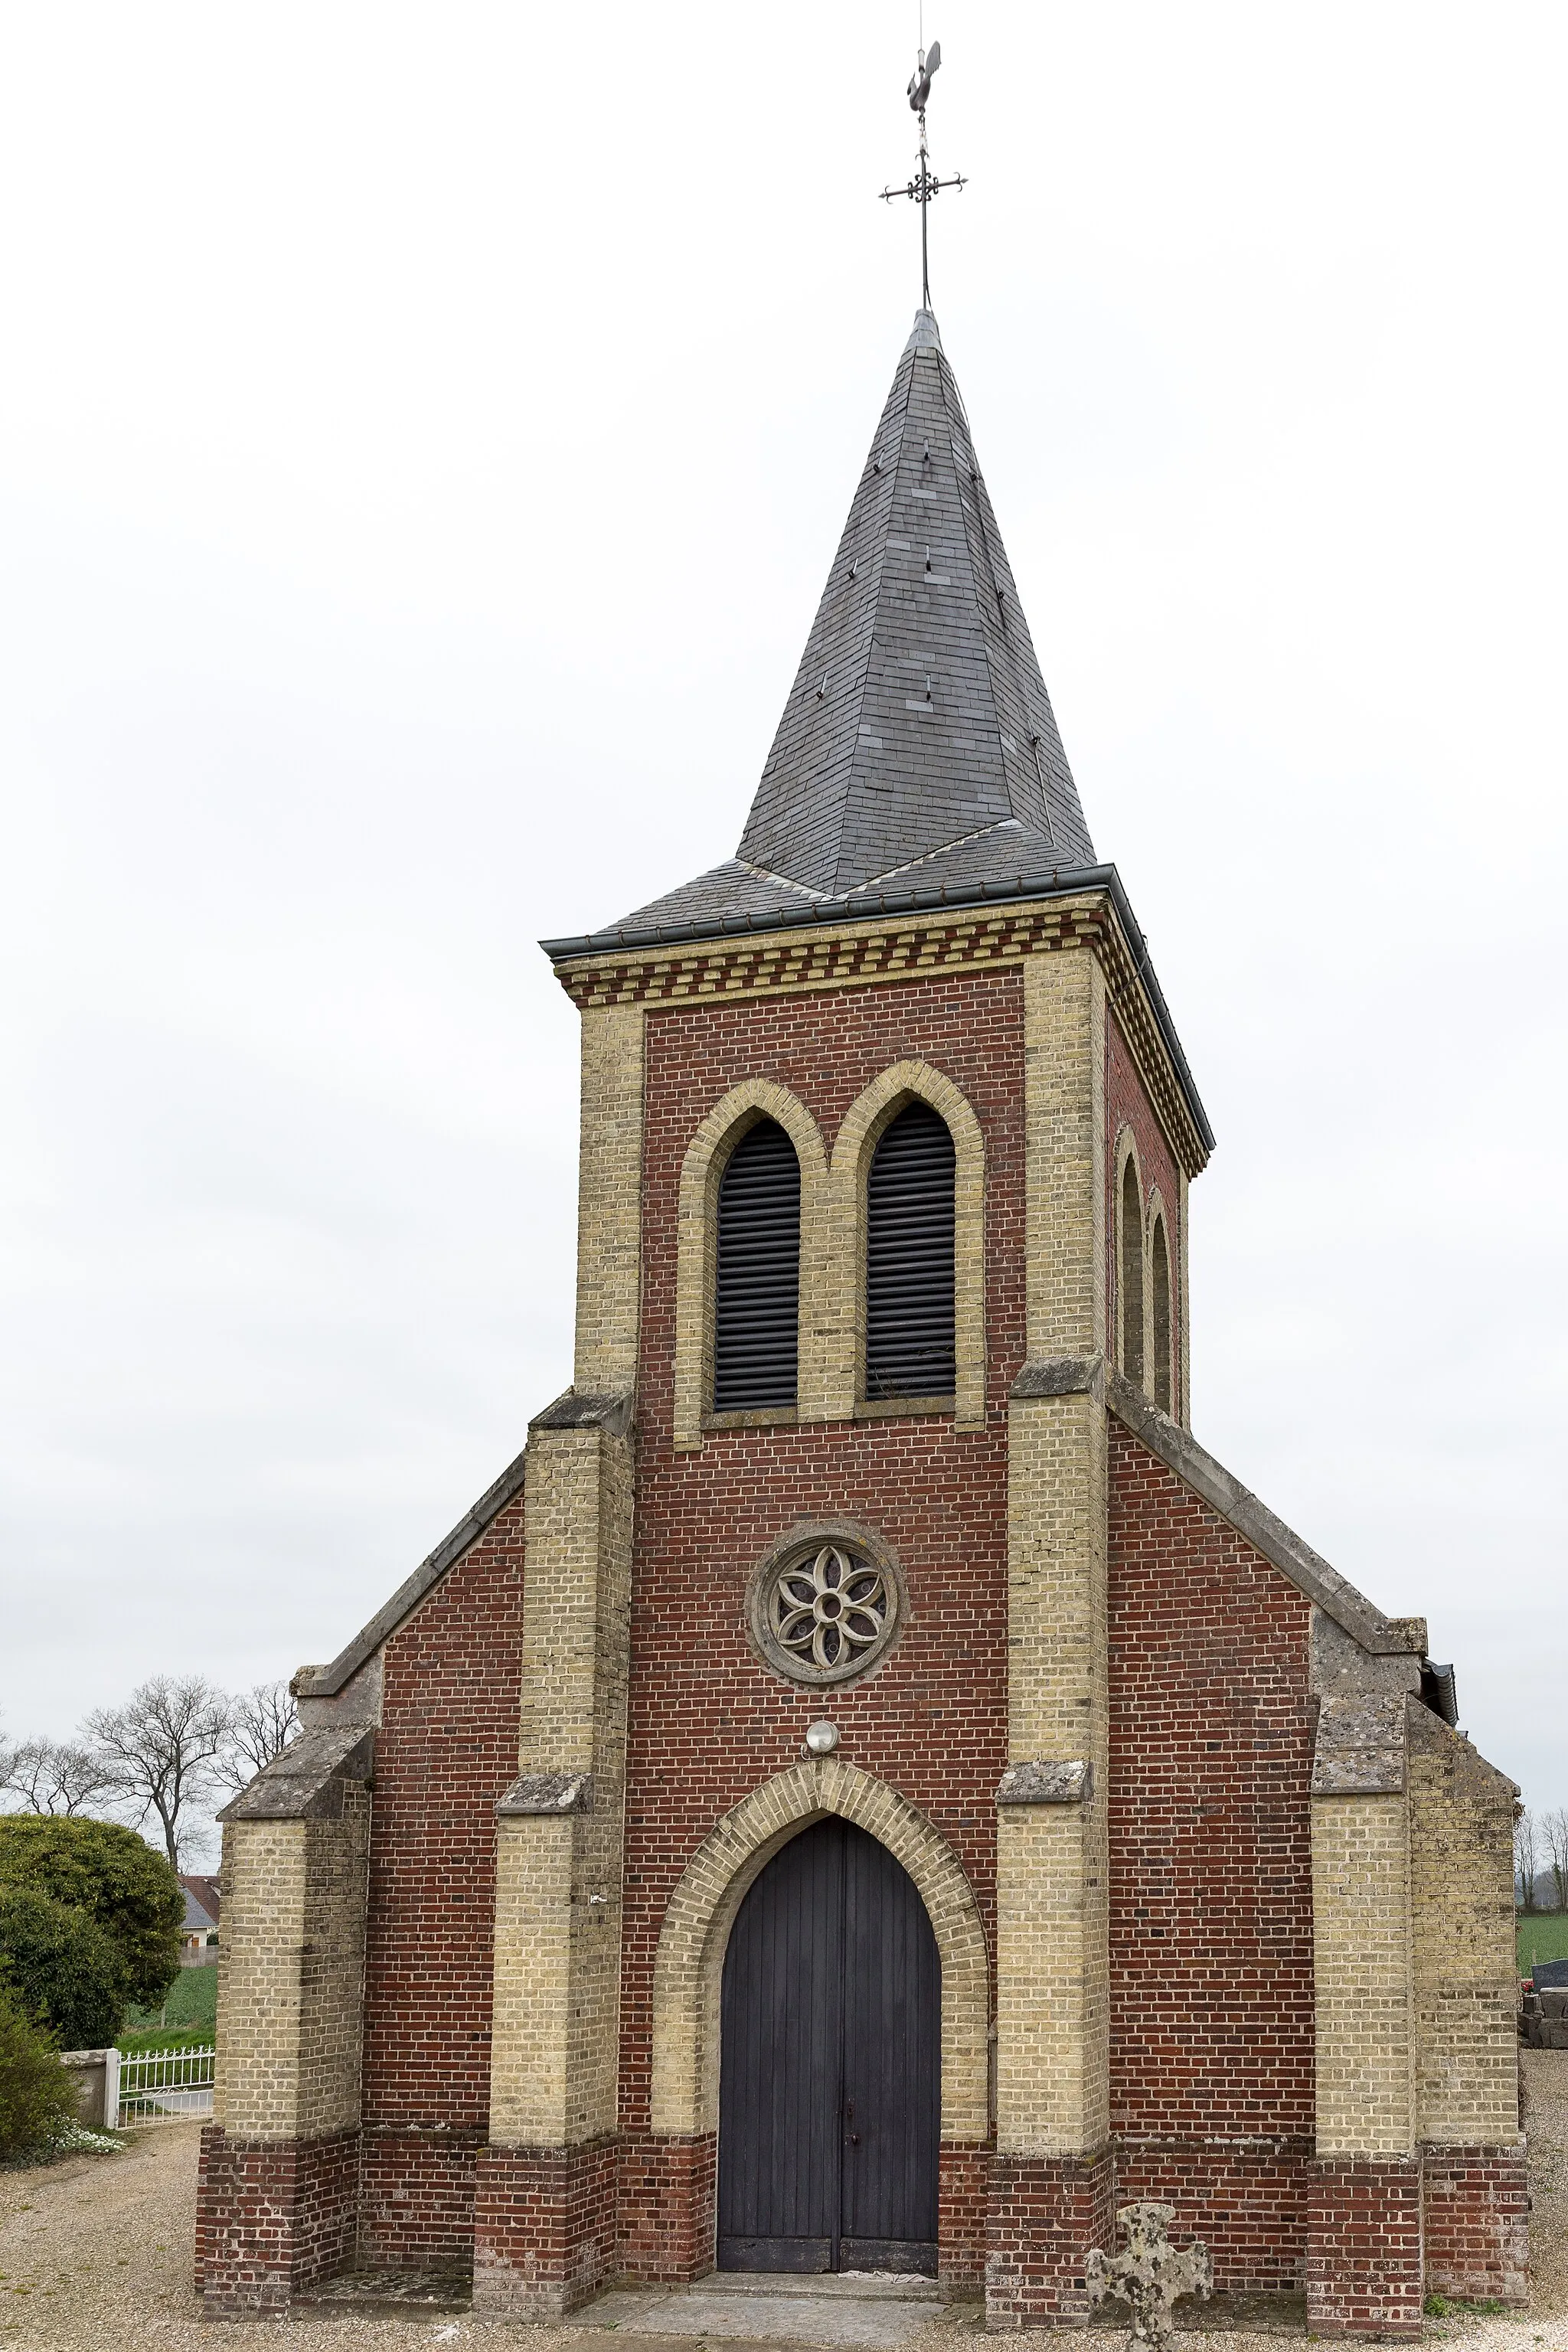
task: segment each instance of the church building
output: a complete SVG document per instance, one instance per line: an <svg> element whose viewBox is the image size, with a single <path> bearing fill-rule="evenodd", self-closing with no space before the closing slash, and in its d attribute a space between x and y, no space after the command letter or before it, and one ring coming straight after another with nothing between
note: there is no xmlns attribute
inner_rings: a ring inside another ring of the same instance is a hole
<svg viewBox="0 0 1568 2352"><path fill-rule="evenodd" d="M1118 2206L1158 2198L1211 2252L1219 2294L1301 2295L1317 2333L1419 2335L1426 2294L1521 2298L1527 2263L1512 1923L1512 1785L1458 1731L1452 1671L1431 1662L1424 1618L1384 1614L1203 1449L1190 1427L1188 1197L1214 1137L1118 871L1094 849L936 319L922 308L900 358L736 855L618 923L544 944L583 1025L574 1377L488 1492L335 1659L297 1675L302 1736L226 1810L217 2099L202 2155L197 2274L214 2315L280 2311L349 2269L468 2270L477 2312L549 2319L616 2281L688 2282L719 2270L922 2273L984 2302L994 2329L1089 2317L1089 2252L1115 2247Z"/></svg>

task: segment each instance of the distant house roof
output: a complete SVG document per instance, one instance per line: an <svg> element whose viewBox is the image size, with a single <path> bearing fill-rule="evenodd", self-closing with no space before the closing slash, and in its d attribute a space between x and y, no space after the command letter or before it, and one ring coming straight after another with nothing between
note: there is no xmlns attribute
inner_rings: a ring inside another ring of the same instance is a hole
<svg viewBox="0 0 1568 2352"><path fill-rule="evenodd" d="M185 1899L185 1914L183 1932L188 1935L211 1931L218 1927L220 1905L219 1879L215 1875L180 1874L179 1879Z"/></svg>

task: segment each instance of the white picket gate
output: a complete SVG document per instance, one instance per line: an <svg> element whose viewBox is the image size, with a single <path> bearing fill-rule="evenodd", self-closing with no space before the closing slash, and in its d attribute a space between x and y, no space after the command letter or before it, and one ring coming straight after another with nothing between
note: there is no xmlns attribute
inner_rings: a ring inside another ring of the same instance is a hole
<svg viewBox="0 0 1568 2352"><path fill-rule="evenodd" d="M112 2112L119 2127L177 2120L212 2113L216 2052L209 2047L110 2053L111 2061L117 2059L117 2084L105 2083L105 2113Z"/></svg>

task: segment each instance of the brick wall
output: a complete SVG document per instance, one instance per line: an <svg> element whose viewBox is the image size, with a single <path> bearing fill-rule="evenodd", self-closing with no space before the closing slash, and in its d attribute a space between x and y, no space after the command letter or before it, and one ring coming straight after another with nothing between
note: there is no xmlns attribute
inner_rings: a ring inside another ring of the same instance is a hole
<svg viewBox="0 0 1568 2352"><path fill-rule="evenodd" d="M1330 2159L1309 2168L1308 2324L1310 2334L1325 2337L1372 2334L1415 2340L1423 2336L1422 2198L1419 2169L1414 2163Z"/></svg>
<svg viewBox="0 0 1568 2352"><path fill-rule="evenodd" d="M1211 2247L1220 2288L1300 2286L1306 2248L1306 2166L1314 2147L1313 2001L1310 1798L1313 1705L1308 1691L1309 1603L1118 1423L1111 1425L1110 1557L1111 2103L1118 2149L1118 2199L1155 2195L1177 2206L1176 2235L1200 2234Z"/></svg>
<svg viewBox="0 0 1568 2352"><path fill-rule="evenodd" d="M202 2132L195 2238L195 2284L208 2315L223 2317L286 2311L294 2294L343 2266L354 2247L358 2133L267 2143L237 2141L216 2124Z"/></svg>
<svg viewBox="0 0 1568 2352"><path fill-rule="evenodd" d="M493 2146L482 2151L478 2168L475 2309L487 2315L537 2320L560 2315L590 2296L616 2267L616 2223L618 2151L614 2141L596 2145L538 2151Z"/></svg>
<svg viewBox="0 0 1568 2352"><path fill-rule="evenodd" d="M997 2157L994 2162L989 2202L986 2318L991 2329L1014 2329L1061 2320L1086 2320L1091 2316L1085 2257L1090 2247L1111 2249L1117 2188L1114 2160L1109 2154L1095 2159Z"/></svg>
<svg viewBox="0 0 1568 2352"><path fill-rule="evenodd" d="M817 994L650 1008L647 1019L637 1496L632 1596L618 2143L563 2150L486 2146L495 1801L516 1769L521 1576L521 1510L509 1510L389 1645L372 1853L361 2246L374 2260L460 2259L472 2244L476 2170L496 2307L558 2308L616 2266L641 2277L690 2276L709 2261L717 2158L710 2132L657 2139L650 2131L651 2000L656 1948L670 1894L719 1818L799 1758L805 1724L825 1712L840 1727L843 1760L889 1783L930 1819L958 1856L995 1946L995 1789L1007 1758L1007 1390L1025 1357L1023 990L1017 972L993 971ZM1314 2165L1308 1602L1117 1423L1110 1427L1110 2118L1118 2153L1059 2158L943 2147L942 2271L973 2283L988 2244L993 2320L1004 2326L1081 2312L1082 2252L1108 2236L1113 2200L1157 2194L1177 2206L1176 2234L1207 2241L1221 2288L1299 2286L1311 2263L1326 2325L1356 2325L1399 2304L1409 2251L1408 2169ZM829 1150L850 1104L899 1059L930 1063L964 1093L985 1142L987 1421L966 1431L944 1414L710 1429L695 1452L672 1444L679 1186L685 1150L712 1103L746 1077L770 1076L808 1108ZM876 1528L900 1556L910 1603L900 1639L869 1676L830 1696L797 1689L759 1664L744 1626L747 1581L755 1560L797 1519L845 1516ZM1166 1192L1173 1250L1179 1183L1121 1039L1107 1036L1107 1128L1133 1123L1146 1174ZM1380 2248L1399 2275L1381 2304L1366 2282ZM1456 2244L1478 2194L1472 2179L1452 2193Z"/></svg>
<svg viewBox="0 0 1568 2352"><path fill-rule="evenodd" d="M947 2285L978 2291L984 2284L987 2254L986 2232L993 2157L988 2147L949 2145L940 2151L939 2236L939 2276Z"/></svg>
<svg viewBox="0 0 1568 2352"><path fill-rule="evenodd" d="M1023 1360L1022 989L1016 972L919 981L843 992L648 1013L639 1488L633 1606L622 2034L622 2124L628 2138L621 2223L626 2260L643 2275L679 2275L709 2258L712 2184L686 2143L647 2147L653 1964L665 1907L684 1868L720 1817L765 1779L799 1760L805 1725L825 1711L840 1726L846 1759L891 1784L929 1817L955 1851L994 1934L994 1790L1005 1761L1005 1391ZM687 1146L711 1105L743 1079L762 1076L791 1089L816 1118L829 1152L849 1106L881 1072L903 1058L932 1065L963 1092L982 1125L986 1154L988 1427L958 1432L948 1416L710 1431L700 1452L677 1454L671 1445L679 1182ZM843 1515L879 1529L899 1555L910 1612L896 1647L868 1677L828 1697L789 1685L758 1663L744 1628L745 1587L754 1561L797 1519ZM943 2156L943 2257L973 2276L983 2187L972 2150Z"/></svg>
<svg viewBox="0 0 1568 2352"><path fill-rule="evenodd" d="M378 1738L371 1855L371 1897L366 1963L361 2244L367 2259L399 2263L467 2260L471 2248L474 2159L487 2135L496 1801L515 1775L520 1704L522 1521L521 1499L501 1514L386 1646L384 1726Z"/></svg>
<svg viewBox="0 0 1568 2352"><path fill-rule="evenodd" d="M1409 1709L1411 1901L1418 2137L1464 2148L1505 2147L1518 2139L1517 1971L1512 1844L1515 1787L1463 1738L1424 1706Z"/></svg>
<svg viewBox="0 0 1568 2352"><path fill-rule="evenodd" d="M717 2136L711 2131L674 2137L625 2137L620 2147L618 2261L628 2274L647 2281L682 2281L704 2274L711 2263L716 2216Z"/></svg>
<svg viewBox="0 0 1568 2352"><path fill-rule="evenodd" d="M1423 2176L1426 2286L1453 2296L1476 2300L1521 2301L1528 2293L1528 2218L1530 2203L1523 2147L1444 2146L1424 2151Z"/></svg>
<svg viewBox="0 0 1568 2352"><path fill-rule="evenodd" d="M651 1978L660 1922L679 1874L720 1816L764 1779L797 1760L806 1723L826 1711L840 1727L846 1759L889 1781L930 1817L959 1854L992 1931L995 1788L1005 1760L1005 1391L1023 1360L1021 985L1014 972L929 980L853 991L648 1013L640 1471L633 1608L623 2015L622 2127L647 2128ZM806 1103L829 1148L854 1098L889 1064L909 1057L934 1065L965 1093L985 1133L991 1425L959 1433L948 1417L710 1431L700 1453L676 1454L671 1444L678 1181L687 1145L711 1104L746 1076L773 1076ZM901 1638L878 1670L831 1697L792 1686L760 1664L744 1631L744 1595L752 1563L796 1519L844 1514L880 1530L900 1558L910 1606Z"/></svg>

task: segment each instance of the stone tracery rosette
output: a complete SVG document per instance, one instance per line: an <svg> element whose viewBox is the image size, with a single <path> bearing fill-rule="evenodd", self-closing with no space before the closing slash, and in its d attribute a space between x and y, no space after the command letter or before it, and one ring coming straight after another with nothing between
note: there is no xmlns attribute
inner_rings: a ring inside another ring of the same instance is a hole
<svg viewBox="0 0 1568 2352"><path fill-rule="evenodd" d="M810 1687L832 1686L857 1678L886 1654L906 1615L906 1602L897 1564L887 1546L863 1529L842 1522L799 1526L764 1558L752 1579L749 1616L753 1643L769 1665L790 1679Z"/></svg>

